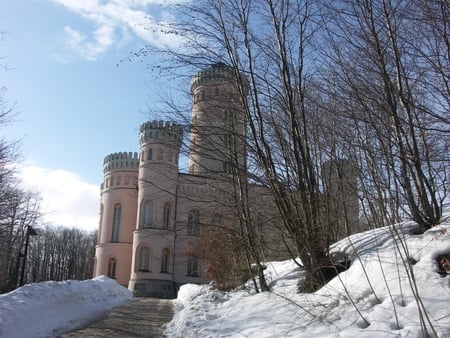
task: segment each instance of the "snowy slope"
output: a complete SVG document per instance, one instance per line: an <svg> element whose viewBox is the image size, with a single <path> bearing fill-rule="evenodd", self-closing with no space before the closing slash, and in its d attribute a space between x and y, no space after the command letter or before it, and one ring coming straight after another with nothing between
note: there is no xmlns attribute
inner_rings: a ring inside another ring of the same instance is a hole
<svg viewBox="0 0 450 338"><path fill-rule="evenodd" d="M418 305L395 245L400 241L394 241L392 229L397 229L413 261L413 271L421 299L431 322L434 332L428 328L430 336L450 337L450 276L442 277L437 273L438 267L435 258L441 254L450 252L450 216L446 215L443 223L421 235L411 235L414 224L406 223L354 235L335 244L332 251L346 252L353 260L350 269L342 273L317 292L310 294L296 294L297 281L303 272L291 262L272 262L266 272L273 292L253 294L249 288L226 293L217 291L207 286L186 285L181 288L176 305L176 315L166 329L170 337L360 337L422 337Z"/></svg>

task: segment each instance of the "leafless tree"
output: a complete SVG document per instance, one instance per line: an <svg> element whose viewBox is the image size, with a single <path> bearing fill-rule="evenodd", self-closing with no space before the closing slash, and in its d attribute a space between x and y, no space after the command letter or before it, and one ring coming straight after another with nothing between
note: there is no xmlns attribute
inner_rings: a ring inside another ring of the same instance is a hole
<svg viewBox="0 0 450 338"><path fill-rule="evenodd" d="M321 28L316 1L272 1L268 0L242 1L229 0L215 1L204 0L183 8L183 23L167 28L184 37L186 44L182 50L163 50L157 51L170 57L171 62L176 61L175 66L199 67L203 68L213 63L223 62L235 70L233 76L243 104L243 112L247 126L247 149L255 165L254 176L250 179L267 187L272 195L274 206L279 214L281 227L292 243L294 255L299 257L309 276L304 289L314 289L323 284L327 277L323 275L323 268L328 268L333 264L327 254L327 247L335 239L329 227L333 222L326 221L324 215L330 215L323 197L322 165L331 159L323 155L317 141L320 127L316 120L319 107L313 94L314 77L320 66L314 58L318 55L312 42ZM245 196L245 185L235 187L240 197ZM252 217L244 207L239 214L247 220Z"/></svg>
<svg viewBox="0 0 450 338"><path fill-rule="evenodd" d="M328 84L325 91L328 95L332 92L334 105L340 107L337 112L342 118L351 121L352 132L347 139L354 144L347 149L355 154L362 170L367 194L371 188L376 196L365 195L366 204L377 214L392 215L392 220L399 220L398 210L402 209L418 223L421 232L440 222L443 205L447 195L448 155L449 144L448 121L449 104L448 97L449 50L448 45L448 10L442 2L431 3L424 1L387 1L341 1L325 4L328 40L325 56L329 61Z"/></svg>

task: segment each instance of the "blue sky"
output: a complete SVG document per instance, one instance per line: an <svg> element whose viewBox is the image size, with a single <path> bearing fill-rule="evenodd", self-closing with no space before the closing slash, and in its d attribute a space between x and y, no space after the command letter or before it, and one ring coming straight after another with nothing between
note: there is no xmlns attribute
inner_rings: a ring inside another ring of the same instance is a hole
<svg viewBox="0 0 450 338"><path fill-rule="evenodd" d="M149 118L147 109L158 110L160 98L157 93L167 85L161 78L153 79L145 64L139 60L125 61L130 54L145 45L177 44L175 38L158 33L158 23L172 18L168 13L171 1L157 0L1 0L0 5L0 31L6 32L0 44L1 63L10 67L8 71L0 71L0 86L7 86L7 101L16 104L17 120L10 126L0 128L1 135L11 140L21 140L20 150L23 156L22 178L26 187L42 193L46 221L65 225L91 229L96 228L99 203L99 186L103 177L102 166L104 157L110 153L120 151L138 151L139 146L137 133L139 126Z"/></svg>

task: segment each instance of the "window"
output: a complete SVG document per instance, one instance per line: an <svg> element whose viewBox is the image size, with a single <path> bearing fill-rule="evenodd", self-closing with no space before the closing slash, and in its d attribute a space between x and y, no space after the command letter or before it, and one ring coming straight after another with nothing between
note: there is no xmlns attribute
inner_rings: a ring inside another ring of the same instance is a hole
<svg viewBox="0 0 450 338"><path fill-rule="evenodd" d="M190 256L188 257L187 276L193 276L198 277L199 275L199 266L198 259L192 256Z"/></svg>
<svg viewBox="0 0 450 338"><path fill-rule="evenodd" d="M170 250L166 248L162 251L161 262L161 272L166 273L168 273L168 266Z"/></svg>
<svg viewBox="0 0 450 338"><path fill-rule="evenodd" d="M147 160L152 160L152 153L153 153L152 149L149 149L147 153Z"/></svg>
<svg viewBox="0 0 450 338"><path fill-rule="evenodd" d="M222 215L217 213L215 214L211 217L211 225L221 225L222 223Z"/></svg>
<svg viewBox="0 0 450 338"><path fill-rule="evenodd" d="M150 271L150 249L147 247L142 247L139 249L138 260L138 270L141 271Z"/></svg>
<svg viewBox="0 0 450 338"><path fill-rule="evenodd" d="M171 203L167 202L164 204L163 211L163 218L162 227L164 228L168 228L169 224L170 216L170 204Z"/></svg>
<svg viewBox="0 0 450 338"><path fill-rule="evenodd" d="M226 173L231 173L231 163L227 161L225 162L223 162L223 172Z"/></svg>
<svg viewBox="0 0 450 338"><path fill-rule="evenodd" d="M187 227L187 235L192 236L198 235L199 229L199 215L197 211L191 211L188 216Z"/></svg>
<svg viewBox="0 0 450 338"><path fill-rule="evenodd" d="M225 134L224 136L223 134L224 142L224 146L227 147L231 148L231 141L230 134Z"/></svg>
<svg viewBox="0 0 450 338"><path fill-rule="evenodd" d="M152 227L153 223L153 205L151 201L145 201L143 206L142 221L143 227L146 228Z"/></svg>
<svg viewBox="0 0 450 338"><path fill-rule="evenodd" d="M116 204L114 208L113 220L112 235L111 241L114 242L118 242L119 240L120 227L121 217L121 206L120 204Z"/></svg>
<svg viewBox="0 0 450 338"><path fill-rule="evenodd" d="M116 277L116 259L114 258L110 258L108 261L108 268L107 277L115 279Z"/></svg>

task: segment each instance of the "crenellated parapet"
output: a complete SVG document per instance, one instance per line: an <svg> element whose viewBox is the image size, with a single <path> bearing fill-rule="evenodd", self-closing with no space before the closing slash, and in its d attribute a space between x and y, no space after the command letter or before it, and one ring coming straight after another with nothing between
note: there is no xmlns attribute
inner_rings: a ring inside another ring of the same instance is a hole
<svg viewBox="0 0 450 338"><path fill-rule="evenodd" d="M173 122L167 121L158 121L154 120L145 123L141 125L139 133L139 140L141 145L148 143L170 143L180 148L182 142L183 134L183 127Z"/></svg>
<svg viewBox="0 0 450 338"><path fill-rule="evenodd" d="M139 157L137 152L120 152L116 153L113 153L106 156L104 160L103 170L105 175L108 172L118 170L138 170L139 166Z"/></svg>
<svg viewBox="0 0 450 338"><path fill-rule="evenodd" d="M233 68L224 63L221 62L214 64L210 67L200 71L191 77L191 94L200 86L212 82L222 82L230 84L235 82L235 74ZM248 82L244 75L240 73L242 84L246 87L248 87Z"/></svg>

